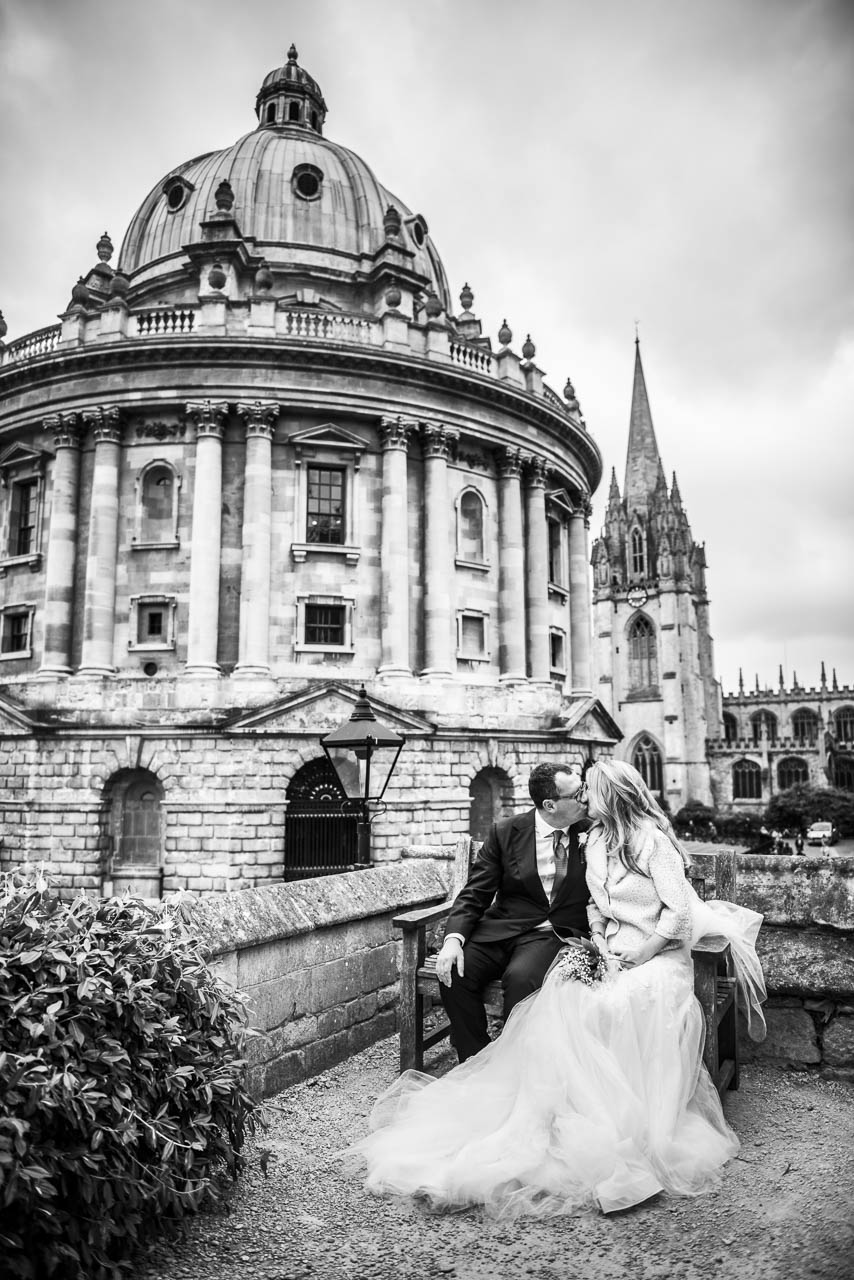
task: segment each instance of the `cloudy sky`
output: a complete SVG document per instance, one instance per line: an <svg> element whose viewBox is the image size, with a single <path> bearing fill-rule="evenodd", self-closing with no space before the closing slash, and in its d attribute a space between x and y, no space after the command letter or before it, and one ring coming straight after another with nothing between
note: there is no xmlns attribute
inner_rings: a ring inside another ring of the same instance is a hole
<svg viewBox="0 0 854 1280"><path fill-rule="evenodd" d="M739 671L776 686L778 668L815 684L822 658L843 682L854 682L854 501L854 4L845 0L242 0L0 0L0 303L13 339L56 320L77 277L96 262L95 242L106 228L117 244L142 197L173 165L229 144L254 127L254 97L265 72L282 63L292 40L330 106L325 133L366 158L382 183L426 218L456 295L465 281L475 290L474 309L493 338L506 315L518 348L530 332L550 384L560 391L569 374L605 461L605 479L596 496L592 534L600 530L611 466L623 485L636 320L659 445L667 474L676 472L695 538L706 543L717 665L725 690L734 689Z"/></svg>

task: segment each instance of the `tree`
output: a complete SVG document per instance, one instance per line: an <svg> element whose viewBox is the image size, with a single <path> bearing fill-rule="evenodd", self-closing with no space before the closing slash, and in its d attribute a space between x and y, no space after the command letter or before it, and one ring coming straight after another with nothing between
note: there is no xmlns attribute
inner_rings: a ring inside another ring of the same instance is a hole
<svg viewBox="0 0 854 1280"><path fill-rule="evenodd" d="M770 802L765 814L765 823L769 828L804 830L814 821L831 821L843 837L854 835L854 795L836 788L814 787L804 784L799 784L775 795Z"/></svg>

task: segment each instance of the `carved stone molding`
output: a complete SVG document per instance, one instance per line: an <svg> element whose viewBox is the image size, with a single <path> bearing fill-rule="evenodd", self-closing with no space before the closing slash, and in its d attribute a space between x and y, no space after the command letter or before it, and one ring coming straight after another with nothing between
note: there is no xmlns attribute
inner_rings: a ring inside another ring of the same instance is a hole
<svg viewBox="0 0 854 1280"><path fill-rule="evenodd" d="M123 430L121 418L121 410L116 406L94 406L82 411L81 416L85 428L91 431L96 446L103 443L121 444Z"/></svg>
<svg viewBox="0 0 854 1280"><path fill-rule="evenodd" d="M547 465L545 459L537 455L527 455L523 460L524 474L527 487L545 489L547 470Z"/></svg>
<svg viewBox="0 0 854 1280"><path fill-rule="evenodd" d="M140 424L135 427L135 434L138 439L154 439L160 441L182 438L186 432L186 424L179 422L149 422Z"/></svg>
<svg viewBox="0 0 854 1280"><path fill-rule="evenodd" d="M501 479L520 478L525 456L520 449L504 447L498 450L496 454L499 475Z"/></svg>
<svg viewBox="0 0 854 1280"><path fill-rule="evenodd" d="M229 407L227 402L206 400L199 402L188 402L185 411L186 415L195 425L197 438L203 436L211 436L221 439L224 431L225 422L228 415Z"/></svg>
<svg viewBox="0 0 854 1280"><path fill-rule="evenodd" d="M276 422L281 410L279 403L271 401L267 402L256 401L254 402L239 402L236 407L238 415L244 423L247 437L254 436L272 438Z"/></svg>
<svg viewBox="0 0 854 1280"><path fill-rule="evenodd" d="M71 412L65 412L60 414L50 415L43 420L43 428L53 433L55 448L80 448L82 432L79 420L79 414Z"/></svg>

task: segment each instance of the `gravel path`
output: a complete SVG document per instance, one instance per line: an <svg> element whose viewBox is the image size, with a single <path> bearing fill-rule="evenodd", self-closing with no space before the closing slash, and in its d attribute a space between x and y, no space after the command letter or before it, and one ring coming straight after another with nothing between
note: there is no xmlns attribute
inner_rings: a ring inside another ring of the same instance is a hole
<svg viewBox="0 0 854 1280"><path fill-rule="evenodd" d="M155 1244L134 1280L402 1280L448 1276L458 1280L622 1280L664 1280L668 1276L684 1280L849 1280L854 1274L854 1085L755 1066L743 1069L740 1091L727 1095L726 1114L742 1140L742 1152L728 1167L721 1191L696 1200L659 1199L609 1219L590 1213L566 1219L503 1226L475 1211L431 1216L412 1203L372 1198L340 1173L329 1153L363 1134L373 1100L394 1077L398 1045L394 1035L328 1072L272 1098L271 1125L247 1146L247 1169L224 1207L188 1221L180 1240ZM455 1060L448 1049L435 1050L427 1068L439 1075Z"/></svg>

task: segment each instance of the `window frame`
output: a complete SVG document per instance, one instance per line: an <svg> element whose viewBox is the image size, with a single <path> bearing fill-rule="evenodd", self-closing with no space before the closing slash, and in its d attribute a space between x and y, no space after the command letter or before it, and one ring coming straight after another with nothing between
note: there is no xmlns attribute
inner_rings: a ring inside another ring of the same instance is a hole
<svg viewBox="0 0 854 1280"><path fill-rule="evenodd" d="M330 423L293 434L287 442L294 448L294 467L296 478L295 526L291 549L292 560L303 564L309 557L326 556L342 556L349 565L357 564L361 555L360 539L359 486L361 459L367 445L360 437ZM338 544L308 542L306 537L308 513L308 466L343 470L345 477L344 500L345 530L343 543Z"/></svg>
<svg viewBox="0 0 854 1280"><path fill-rule="evenodd" d="M557 626L549 626L549 648L550 674L553 679L565 680L567 675L567 634L565 629ZM553 660L553 644L554 640L559 640L561 645L561 665L557 665Z"/></svg>
<svg viewBox="0 0 854 1280"><path fill-rule="evenodd" d="M0 607L0 661L29 660L33 655L33 633L36 605L31 602L13 602ZM2 647L6 637L7 620L17 617L26 617L25 644L23 648L6 650Z"/></svg>
<svg viewBox="0 0 854 1280"><path fill-rule="evenodd" d="M545 497L547 556L546 574L549 593L564 602L568 599L570 591L569 534L569 521L574 512L565 490L559 489L546 492ZM562 576L558 580L552 573L553 563L553 528L557 528L559 571Z"/></svg>
<svg viewBox="0 0 854 1280"><path fill-rule="evenodd" d="M298 653L324 653L347 654L355 653L355 618L356 602L354 597L337 594L312 592L306 592L298 595L296 599L296 627L294 643L294 651ZM309 643L305 639L306 605L326 605L344 608L344 644L338 645Z"/></svg>
<svg viewBox="0 0 854 1280"><path fill-rule="evenodd" d="M150 651L163 652L174 651L176 646L176 626L177 596L152 593L142 593L130 596L129 602L128 638L127 647L130 652ZM164 609L166 625L163 638L160 642L149 639L139 640L139 628L143 610L150 606L159 606Z"/></svg>
<svg viewBox="0 0 854 1280"><path fill-rule="evenodd" d="M660 683L659 668L659 646L656 626L646 613L637 610L626 623L627 663L626 670L628 678L628 696L647 694L654 691L658 691ZM631 651L635 638L634 632L642 621L649 630L645 633L648 640L652 640L653 650L651 658L649 652L643 660ZM643 682L636 678L636 672L642 660L645 664L647 673L650 677L649 681Z"/></svg>
<svg viewBox="0 0 854 1280"><path fill-rule="evenodd" d="M180 506L180 495L183 479L181 473L173 463L161 456L146 462L139 470L134 481L134 520L130 546L133 551L153 549L173 549L181 546L178 529ZM171 525L171 536L157 541L144 537L145 529L144 492L146 475L157 468L165 468L173 474L173 484Z"/></svg>
<svg viewBox="0 0 854 1280"><path fill-rule="evenodd" d="M477 663L487 663L491 661L489 620L490 616L488 611L470 608L456 610L456 657L458 661ZM481 653L471 653L464 650L464 620L470 619L479 621L481 626L482 648Z"/></svg>
<svg viewBox="0 0 854 1280"><path fill-rule="evenodd" d="M742 757L734 762L731 768L731 781L733 802L754 802L762 799L762 771L759 763ZM736 777L743 777L758 778L758 794L742 795L736 795Z"/></svg>
<svg viewBox="0 0 854 1280"><path fill-rule="evenodd" d="M0 530L0 577L10 568L27 565L32 571L40 567L42 560L41 549L44 525L45 487L45 473L48 454L16 444L9 447L0 458L0 486L7 491L8 496L3 505L2 526ZM14 495L15 489L34 488L34 513L31 551L22 553L12 552L9 545L17 532L13 527Z"/></svg>
<svg viewBox="0 0 854 1280"><path fill-rule="evenodd" d="M456 546L455 563L457 567L474 569L480 571L489 571L490 561L488 551L489 508L485 497L478 487L468 484L460 490L454 501ZM471 494L479 503L481 516L481 558L473 559L463 554L462 533L462 506L464 498Z"/></svg>

